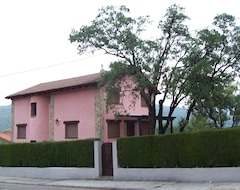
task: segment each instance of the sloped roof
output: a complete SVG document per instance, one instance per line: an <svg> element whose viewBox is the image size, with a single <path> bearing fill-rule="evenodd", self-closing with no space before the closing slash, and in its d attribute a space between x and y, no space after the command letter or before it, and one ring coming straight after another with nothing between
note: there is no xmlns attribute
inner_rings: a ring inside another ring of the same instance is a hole
<svg viewBox="0 0 240 190"><path fill-rule="evenodd" d="M0 133L0 138L6 141L10 141L9 142L11 141L11 135L6 133Z"/></svg>
<svg viewBox="0 0 240 190"><path fill-rule="evenodd" d="M26 89L10 95L5 98L10 99L11 99L15 97L22 96L27 96L35 94L48 93L55 91L59 91L77 88L94 85L97 85L99 81L101 74L101 72L93 74L83 76L66 79L49 82L43 83L41 83L32 87Z"/></svg>

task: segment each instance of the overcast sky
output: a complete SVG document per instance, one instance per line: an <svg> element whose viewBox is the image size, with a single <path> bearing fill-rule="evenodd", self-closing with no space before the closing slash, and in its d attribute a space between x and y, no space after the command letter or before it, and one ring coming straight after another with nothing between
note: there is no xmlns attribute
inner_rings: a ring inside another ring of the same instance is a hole
<svg viewBox="0 0 240 190"><path fill-rule="evenodd" d="M239 10L240 4L239 0L218 1L204 0L200 1L186 0L151 0L145 1L123 0L90 0L86 1L76 0L0 0L0 62L1 66L0 73L0 82L1 86L0 95L0 105L9 105L12 101L4 99L6 96L40 83L69 78L99 72L102 64L107 71L109 63L115 58L110 56L102 55L98 53L94 55L90 54L81 56L77 54L77 50L75 45L70 43L68 39L70 33L73 28L78 30L80 26L90 24L90 21L94 19L98 12L99 7L110 5L126 5L131 11L133 17L145 15L149 15L151 19L157 22L161 19L168 7L175 3L186 8L185 12L191 19L188 23L190 30L194 31L211 25L214 17L218 14L225 13L231 14L237 18L240 18L240 14ZM240 25L239 19L236 21Z"/></svg>

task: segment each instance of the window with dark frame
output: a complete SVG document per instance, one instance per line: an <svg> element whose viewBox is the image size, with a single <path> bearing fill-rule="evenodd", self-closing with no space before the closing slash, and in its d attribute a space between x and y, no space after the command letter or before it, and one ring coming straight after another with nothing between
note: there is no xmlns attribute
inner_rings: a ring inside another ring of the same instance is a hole
<svg viewBox="0 0 240 190"><path fill-rule="evenodd" d="M150 134L149 123L148 121L142 121L142 130L141 128L142 134L140 135L149 135Z"/></svg>
<svg viewBox="0 0 240 190"><path fill-rule="evenodd" d="M17 126L17 139L26 139L26 128L27 124L19 124L15 125Z"/></svg>
<svg viewBox="0 0 240 190"><path fill-rule="evenodd" d="M147 107L147 104L143 97L141 95L141 107Z"/></svg>
<svg viewBox="0 0 240 190"><path fill-rule="evenodd" d="M135 136L135 125L133 121L127 121L126 126L126 135L129 136Z"/></svg>
<svg viewBox="0 0 240 190"><path fill-rule="evenodd" d="M64 122L65 126L65 138L68 139L78 139L78 125L79 121L66 121Z"/></svg>
<svg viewBox="0 0 240 190"><path fill-rule="evenodd" d="M38 103L34 102L32 103L31 104L31 116L34 117L37 115L37 104Z"/></svg>
<svg viewBox="0 0 240 190"><path fill-rule="evenodd" d="M114 121L110 120L112 121L108 121L108 138L116 138L120 137L120 121Z"/></svg>

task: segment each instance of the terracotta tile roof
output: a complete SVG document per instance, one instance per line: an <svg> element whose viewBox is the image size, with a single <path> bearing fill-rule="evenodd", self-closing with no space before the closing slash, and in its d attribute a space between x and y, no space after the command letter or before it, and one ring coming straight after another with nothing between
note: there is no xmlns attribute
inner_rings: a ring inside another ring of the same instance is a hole
<svg viewBox="0 0 240 190"><path fill-rule="evenodd" d="M6 133L0 133L0 138L6 141L10 141L9 142L11 141L11 135Z"/></svg>
<svg viewBox="0 0 240 190"><path fill-rule="evenodd" d="M93 74L78 77L66 79L55 81L50 82L42 83L39 84L21 91L10 95L5 98L10 99L11 99L15 97L22 96L26 96L30 95L35 94L47 93L55 91L60 91L69 89L78 88L91 85L97 85L97 84L99 81L101 74L101 72Z"/></svg>

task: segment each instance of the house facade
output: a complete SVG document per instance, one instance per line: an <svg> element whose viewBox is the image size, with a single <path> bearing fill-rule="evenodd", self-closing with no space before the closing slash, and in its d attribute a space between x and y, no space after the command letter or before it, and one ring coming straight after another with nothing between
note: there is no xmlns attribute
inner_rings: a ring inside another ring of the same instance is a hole
<svg viewBox="0 0 240 190"><path fill-rule="evenodd" d="M137 101L135 107L128 110L129 115L115 117L112 111L106 112L105 97L105 92L103 87L99 88L98 84L101 74L101 72L93 74L72 78L39 84L8 96L6 98L12 100L12 142L31 142L54 141L74 140L92 138L98 138L105 142L109 142L114 141L117 137L128 136L136 136L149 134L149 129L146 117L148 111L147 107L143 105L141 98ZM125 98L123 104L128 104L131 99Z"/></svg>

